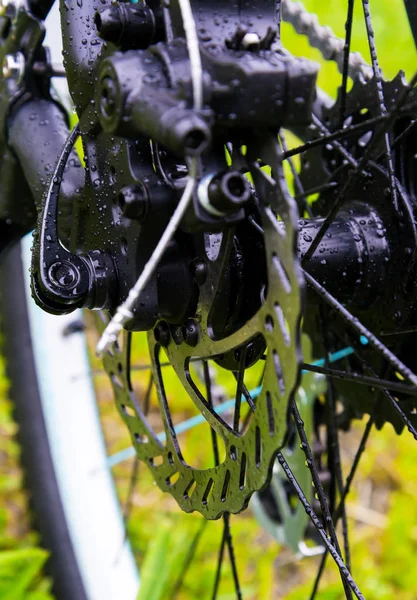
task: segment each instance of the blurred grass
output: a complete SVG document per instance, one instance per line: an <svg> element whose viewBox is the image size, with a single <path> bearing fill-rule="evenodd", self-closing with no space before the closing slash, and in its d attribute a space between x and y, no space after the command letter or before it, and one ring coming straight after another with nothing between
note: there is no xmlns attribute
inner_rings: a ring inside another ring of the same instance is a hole
<svg viewBox="0 0 417 600"><path fill-rule="evenodd" d="M417 462L415 458L415 442L407 431L398 437L388 425L380 432L374 432L362 461L360 473L348 502L349 523L352 541L353 571L367 599L389 600L395 597L401 600L415 600L417 596L417 580L414 569L417 547L417 506L414 500L417 490ZM157 600L171 597L178 574L186 564L191 542L200 531L200 542L193 552L195 563L176 597L180 599L209 598L216 568L216 556L221 533L221 522L211 522L203 526L200 516L180 514L171 497L163 494L156 488L146 467L140 465L140 483L133 495L133 510L128 524L129 536L136 556L143 565L143 583L139 600ZM48 580L40 575L46 554L37 547L38 538L30 529L27 499L22 487L22 475L18 463L19 449L14 437L16 431L3 372L0 376L0 599L5 600L46 600L51 598ZM262 600L278 599L297 600L308 598L318 559L306 559L300 562L288 551L279 547L255 522L249 510L232 520L234 540L245 600ZM375 37L382 68L387 77L394 77L400 64L410 78L417 68L416 52L412 43L402 1L373 0ZM130 445L130 440L113 404L112 395L103 377L97 377L96 383L107 442L111 453ZM339 36L344 34L344 3L305 0L305 6L319 15L321 23L330 25ZM296 54L322 62L318 51L310 49L305 38L294 35L289 25L283 24L283 39L287 48ZM318 597L325 600L337 600L342 597L338 573L329 560L329 567ZM179 384L171 373L168 384L179 420L194 415L193 408L183 394L176 393ZM369 53L364 36L361 2L356 2L352 49L360 51L367 60ZM346 473L360 438L363 423L356 423L348 434L341 434ZM210 446L197 429L188 433L184 444L187 454L205 459ZM325 63L320 72L319 85L334 98L340 77L334 64ZM132 460L114 469L121 501L125 501L129 487ZM234 599L230 565L226 559L219 597L223 600ZM135 362L146 360L143 341L136 348ZM146 387L144 377L134 376L138 392ZM159 431L157 411L152 412L155 428Z"/></svg>

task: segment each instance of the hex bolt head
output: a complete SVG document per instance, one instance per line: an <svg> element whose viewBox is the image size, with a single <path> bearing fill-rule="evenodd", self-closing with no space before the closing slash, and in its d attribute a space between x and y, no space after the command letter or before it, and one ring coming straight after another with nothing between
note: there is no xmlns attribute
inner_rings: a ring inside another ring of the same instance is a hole
<svg viewBox="0 0 417 600"><path fill-rule="evenodd" d="M184 342L188 345L194 347L197 345L199 337L199 327L197 322L193 319L189 319L183 327Z"/></svg>
<svg viewBox="0 0 417 600"><path fill-rule="evenodd" d="M169 344L171 337L169 325L165 321L161 321L154 327L154 337L157 343L166 348Z"/></svg>
<svg viewBox="0 0 417 600"><path fill-rule="evenodd" d="M149 206L149 196L146 187L142 184L136 184L123 187L119 193L119 205L122 210L123 215L127 218L134 220L142 221L147 217Z"/></svg>

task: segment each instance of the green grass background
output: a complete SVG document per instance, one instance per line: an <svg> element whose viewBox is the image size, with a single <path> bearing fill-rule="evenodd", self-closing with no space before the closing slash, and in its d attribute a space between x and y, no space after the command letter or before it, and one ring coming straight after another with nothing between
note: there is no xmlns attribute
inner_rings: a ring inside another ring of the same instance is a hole
<svg viewBox="0 0 417 600"><path fill-rule="evenodd" d="M417 596L417 579L415 572L417 545L417 467L415 442L407 431L399 438L388 425L382 432L373 432L361 471L348 503L349 523L352 540L353 572L367 599L390 600L415 600ZM155 600L171 598L177 574L184 564L194 535L202 528L201 541L195 553L195 562L176 597L180 599L209 598L216 567L216 555L221 532L220 522L204 524L197 515L183 515L176 508L170 497L162 495L153 484L146 468L140 468L140 483L133 496L133 510L128 527L135 554L143 564L143 579L140 600ZM37 534L31 529L26 496L23 486L11 404L7 399L7 383L2 372L0 378L0 600L51 600L50 582L42 571L47 553L40 548ZM258 526L249 511L231 520L245 599L262 600L278 599L295 600L308 598L318 559L297 560L289 551L278 547ZM377 48L385 77L394 77L401 66L410 77L417 69L417 59L402 2L398 0L371 0ZM98 378L99 402L110 451L114 452L129 444L128 436L115 410L110 392L103 379ZM344 36L345 1L305 0L305 6L319 15L321 23L330 25L338 35ZM283 25L283 42L292 52L320 61L319 52L310 49L306 40L294 35L290 27ZM369 54L365 39L361 1L357 0L352 49L361 51L368 60ZM318 598L334 600L342 597L338 575L333 567L328 570ZM341 76L333 64L325 64L320 72L319 85L333 97ZM358 423L348 435L342 434L343 456L348 466L358 442L363 424ZM132 462L115 469L121 500L125 499L128 491ZM234 599L230 568L226 560L220 596L221 600ZM187 435L187 448L190 453L201 454L201 435L195 430ZM178 418L189 417L191 409L186 402L179 409ZM143 387L143 380L137 380L137 388ZM137 360L142 352L138 345Z"/></svg>

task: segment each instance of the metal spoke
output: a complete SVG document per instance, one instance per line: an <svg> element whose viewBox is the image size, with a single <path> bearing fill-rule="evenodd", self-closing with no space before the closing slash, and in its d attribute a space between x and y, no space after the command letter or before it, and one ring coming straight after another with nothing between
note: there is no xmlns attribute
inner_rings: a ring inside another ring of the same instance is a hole
<svg viewBox="0 0 417 600"><path fill-rule="evenodd" d="M123 511L123 516L126 527L125 534L125 539L127 539L127 527L128 521L131 515L133 507L133 498L139 474L139 460L137 456L134 457L129 486L127 497Z"/></svg>
<svg viewBox="0 0 417 600"><path fill-rule="evenodd" d="M244 385L244 378L246 366L246 353L247 349L245 347L241 352L239 363L239 370L237 376L237 383L235 401L235 407L233 423L233 429L237 432L239 429L240 414L241 408L242 397Z"/></svg>
<svg viewBox="0 0 417 600"><path fill-rule="evenodd" d="M277 458L287 477L294 490L327 549L333 558L339 569L342 577L347 583L355 595L360 600L364 600L364 597L335 547L329 539L325 531L323 526L312 508L296 479L282 453L278 452Z"/></svg>
<svg viewBox="0 0 417 600"><path fill-rule="evenodd" d="M380 332L381 337L387 337L396 336L407 335L411 333L416 333L417 331L417 326L413 326L415 327L408 327L404 329L397 329L399 330L389 332L383 331Z"/></svg>
<svg viewBox="0 0 417 600"><path fill-rule="evenodd" d="M366 444L373 426L374 424L374 416L372 415L368 420L362 437L359 445L350 471L346 479L344 490L335 513L334 517L335 523L337 523L344 509L346 498L349 493L354 478L361 458L366 447Z"/></svg>
<svg viewBox="0 0 417 600"><path fill-rule="evenodd" d="M239 580L233 544L230 527L230 515L227 513L223 513L223 530L221 542L219 550L216 573L212 597L212 600L216 600L218 596L218 591L221 578L221 573L224 557L225 546L227 545L230 560L231 564L236 596L238 600L242 600L242 593Z"/></svg>
<svg viewBox="0 0 417 600"><path fill-rule="evenodd" d="M226 541L228 548L229 556L231 564L234 583L236 594L237 600L242 600L242 594L238 574L236 560L232 538L230 524L230 516L227 512L223 515L223 519L226 532Z"/></svg>
<svg viewBox="0 0 417 600"><path fill-rule="evenodd" d="M206 392L207 402L210 407L213 408L212 389L211 379L208 362L203 360L203 370L204 380L206 388ZM210 428L212 440L212 444L215 464L216 466L220 464L219 452L218 448L217 435L214 429Z"/></svg>
<svg viewBox="0 0 417 600"><path fill-rule="evenodd" d="M341 130L343 127L345 117L347 86L349 71L349 63L352 31L354 4L355 0L348 0L348 11L345 26L345 30L346 30L343 60L342 83L340 94L340 115L339 124Z"/></svg>
<svg viewBox="0 0 417 600"><path fill-rule="evenodd" d="M339 504L334 514L334 523L337 524L341 516L345 510L345 504L346 498L349 492L361 458L365 449L366 445L368 439L374 423L374 418L372 415L368 421L353 461L351 469L346 480L345 486L339 502ZM327 548L322 557L321 562L317 573L312 592L310 596L310 600L314 600L318 591L321 578L323 574L328 553Z"/></svg>
<svg viewBox="0 0 417 600"><path fill-rule="evenodd" d="M387 112L382 81L382 75L378 60L370 10L369 5L369 0L362 0L364 14L370 52L373 72L376 85L379 108L381 117L387 114ZM390 185L390 191L395 209L398 210L398 199L391 147L390 132L386 131L384 134L385 154L386 163L388 168L388 172Z"/></svg>
<svg viewBox="0 0 417 600"><path fill-rule="evenodd" d="M221 541L219 551L215 578L212 596L212 600L216 600L217 598L218 590L220 582L222 565L223 563L224 553L226 542L227 531L226 529L225 520L223 523L223 529ZM223 515L223 521L225 516Z"/></svg>
<svg viewBox="0 0 417 600"><path fill-rule="evenodd" d="M389 390L390 389L383 388L382 392L387 400L388 400L403 422L416 441L417 441L417 431L415 427L405 413L401 407L399 403L392 395ZM367 370L375 376L376 374L374 370L366 359L362 357L362 360Z"/></svg>
<svg viewBox="0 0 417 600"><path fill-rule="evenodd" d="M398 97L394 108L391 112L381 116L387 118L383 122L380 128L376 130L361 160L353 171L343 187L338 193L331 209L316 235L311 245L304 256L303 262L304 266L314 254L332 222L337 214L343 203L347 193L356 182L357 178L363 171L370 158L375 147L382 137L389 131L401 109L411 90L417 82L417 72L412 79L408 87L402 90Z"/></svg>
<svg viewBox="0 0 417 600"><path fill-rule="evenodd" d="M341 465L339 437L336 419L336 407L335 394L333 381L327 376L327 388L328 424L328 435L329 457L331 460L331 472L335 474L337 489L340 496L343 492L343 477ZM347 568L351 571L348 525L346 512L343 505L342 518L342 532L344 544L344 551L346 564ZM324 307L321 307L320 314L320 328L325 350L325 366L329 369L330 360L328 332L325 325L325 314Z"/></svg>
<svg viewBox="0 0 417 600"><path fill-rule="evenodd" d="M329 377L343 380L374 387L379 389L396 391L397 392L407 394L410 396L417 396L417 388L377 377L366 376L358 373L352 373L313 365L304 363L302 367L304 370L326 375Z"/></svg>
<svg viewBox="0 0 417 600"><path fill-rule="evenodd" d="M325 567L328 554L327 547L325 551L322 555L319 567L314 583L312 591L310 595L310 600L315 600L318 591L322 576L324 572Z"/></svg>
<svg viewBox="0 0 417 600"><path fill-rule="evenodd" d="M281 38L281 30L282 10L282 0L277 0L276 11L277 34L279 41Z"/></svg>
<svg viewBox="0 0 417 600"><path fill-rule="evenodd" d="M137 456L135 456L132 468L129 487L127 497L123 511L124 519L126 527L125 532L127 537L127 526L133 507L133 498L139 474L139 460ZM143 412L146 417L149 411L150 403L150 398L153 385L153 375L151 372L144 398L143 405Z"/></svg>
<svg viewBox="0 0 417 600"><path fill-rule="evenodd" d="M307 201L307 196L293 160L292 157L288 157L288 162L290 166L291 172L294 182L295 187L298 193L298 194L294 196L294 200L301 200L301 206L299 206L299 211L302 217L304 212L307 212L308 216L311 217L313 216L312 210ZM288 152L288 147L284 133L283 133L281 129L279 137L281 144L283 152L284 153Z"/></svg>
<svg viewBox="0 0 417 600"><path fill-rule="evenodd" d="M417 119L412 119L408 126L406 127L402 133L397 136L391 144L391 150L392 150L410 134L415 127L417 123ZM382 152L378 156L376 160L378 161L379 159L383 157L384 153Z"/></svg>
<svg viewBox="0 0 417 600"><path fill-rule="evenodd" d="M369 344L376 350L406 379L410 381L413 385L417 386L417 376L400 360L372 333L355 317L332 296L326 289L304 270L304 275L308 283L322 299L334 309L345 321L350 327L366 338Z"/></svg>
<svg viewBox="0 0 417 600"><path fill-rule="evenodd" d="M319 474L315 466L314 457L305 432L304 424L295 401L294 399L291 405L291 409L296 427L301 441L301 447L306 457L306 462L311 474L314 487L316 491L327 529L336 551L340 558L341 554L340 548L333 521L331 515L328 503L320 478ZM346 591L347 589L343 571L341 571L342 581Z"/></svg>
<svg viewBox="0 0 417 600"><path fill-rule="evenodd" d="M340 140L346 138L363 130L369 130L371 126L381 123L388 120L390 114L383 116L375 117L358 124L348 126L342 130L318 138L304 143L283 153L282 158L283 160L287 160L291 157L298 155L320 146L329 144L335 140Z"/></svg>
<svg viewBox="0 0 417 600"><path fill-rule="evenodd" d="M256 406L248 389L244 383L242 383L241 389L241 393L246 401L252 412L256 411ZM233 374L238 384L239 382L239 377L238 373L233 373Z"/></svg>
<svg viewBox="0 0 417 600"><path fill-rule="evenodd" d="M294 199L297 200L301 198L307 198L312 195L320 193L324 191L328 191L332 189L336 189L337 188L339 184L336 182L331 182L311 188L301 193L294 195ZM311 207L307 204L309 210L311 211Z"/></svg>
<svg viewBox="0 0 417 600"><path fill-rule="evenodd" d="M341 465L339 438L336 420L336 405L334 397L334 387L332 381L328 381L328 389L327 396L329 403L330 423L331 427L329 428L330 436L330 444L333 459L332 464L336 479L337 487L339 495L343 493L343 479ZM351 563L348 526L346 511L343 504L342 517L342 531L344 546L344 555L347 568L351 571Z"/></svg>
<svg viewBox="0 0 417 600"><path fill-rule="evenodd" d="M356 160L347 150L340 142L339 140L335 139L330 145L349 163L355 168L357 168L358 164ZM313 114L312 116L312 120L315 126L325 135L330 135L330 132L320 120L317 116Z"/></svg>
<svg viewBox="0 0 417 600"><path fill-rule="evenodd" d="M230 515L227 513L223 513L223 532L219 550L216 574L212 598L216 600L221 577L221 572L224 555L225 545L227 544L228 551L231 564L237 600L242 599L238 573L231 532L230 523ZM244 350L241 355L239 372L237 378L237 383L236 402L234 419L235 423L234 429L238 431L240 416L240 408L242 396L244 386L243 382L245 370L246 356L246 351ZM212 389L212 383L208 364L206 360L203 361L203 369L207 400L208 405L213 408ZM211 428L212 445L216 467L220 464L219 450L218 449L217 435L213 428ZM239 397L239 404L237 400ZM239 409L237 410L237 404Z"/></svg>

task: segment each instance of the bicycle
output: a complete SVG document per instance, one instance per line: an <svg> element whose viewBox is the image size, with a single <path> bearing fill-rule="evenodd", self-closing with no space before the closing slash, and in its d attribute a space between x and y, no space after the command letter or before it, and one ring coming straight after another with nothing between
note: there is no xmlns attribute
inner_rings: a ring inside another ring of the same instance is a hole
<svg viewBox="0 0 417 600"><path fill-rule="evenodd" d="M185 511L223 522L218 561L209 596L218 597L225 554L229 555L235 597L243 597L229 517L246 509L252 496L261 519L281 542L322 556L311 598L315 597L329 553L340 572L340 591L346 598L365 597L352 574L345 502L371 430L390 422L399 434L405 426L417 440L415 419L414 290L416 243L414 163L415 79L382 79L368 0L361 2L372 63L351 52L354 1L347 2L346 37L342 41L291 0L228 3L197 1L121 3L65 2L61 3L64 71L53 64L43 44L45 19L54 4L49 0L15 3L3 1L1 8L3 185L0 208L2 266L0 307L6 358L29 483L45 543L49 548L57 598L134 598L141 588L108 468L134 453L146 464L155 483ZM111 382L119 414L130 432L133 448L107 459L100 435L84 342L84 325L71 314L82 309L95 310L94 326L101 336L96 348ZM281 17L288 21L341 70L341 87L335 103L317 88L318 64L292 55L281 43ZM348 477L343 481L339 432L364 415L370 415ZM51 78L65 75L79 120L70 132L68 113L51 88ZM171 593L178 595L204 530L204 524L194 532ZM197 427L202 450L190 452L181 434ZM150 355L150 379L135 379L135 372L143 373L144 343L144 331ZM410 2L404 2L412 32L417 35L417 14ZM18 242L34 229L29 274L27 237L22 256ZM303 544L305 534L316 541L316 551ZM29 284L34 300L44 313L28 301ZM286 130L300 141L288 145ZM342 521L342 544L337 534L337 521ZM300 388L302 374L311 378ZM309 396L303 409L302 390Z"/></svg>

